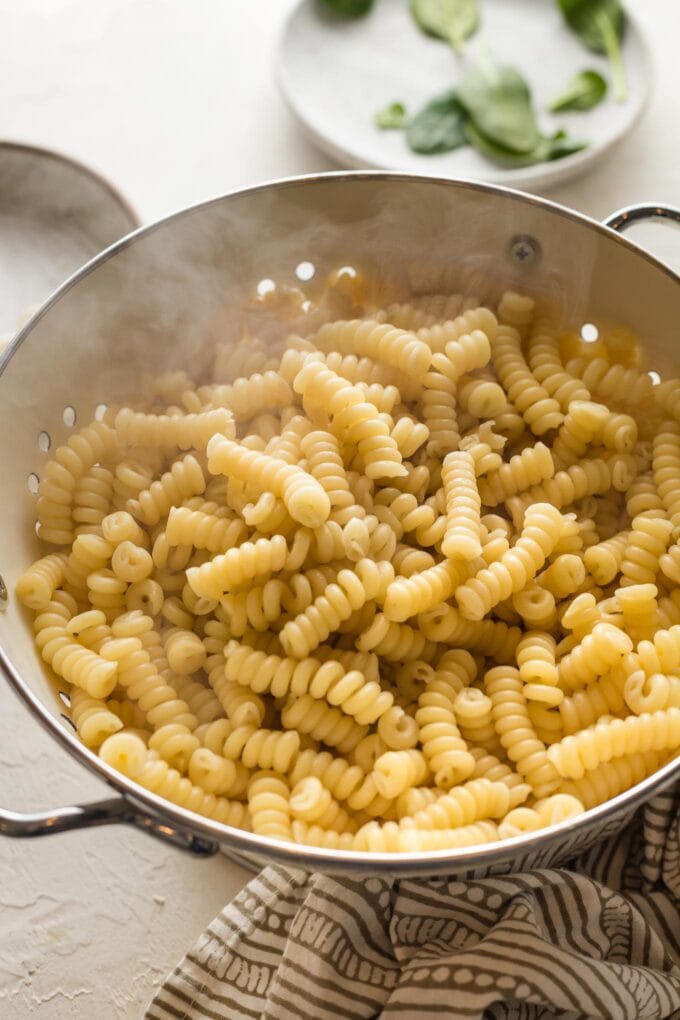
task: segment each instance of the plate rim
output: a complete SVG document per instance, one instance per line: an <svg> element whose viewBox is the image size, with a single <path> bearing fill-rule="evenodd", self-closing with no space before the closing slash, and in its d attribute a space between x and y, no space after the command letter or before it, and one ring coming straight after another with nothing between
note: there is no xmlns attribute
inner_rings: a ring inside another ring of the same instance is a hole
<svg viewBox="0 0 680 1020"><path fill-rule="evenodd" d="M642 53L642 85L637 103L627 124L595 148L591 146L557 161L544 161L529 167L513 169L498 167L489 160L489 166L497 171L488 177L461 173L433 167L432 175L467 181L474 181L521 189L551 187L582 174L603 159L637 127L650 102L655 84L655 67L649 35L628 3L624 1L623 5L628 22L637 36ZM367 169L384 171L417 173L427 175L427 169L405 169L388 161L364 160L338 144L328 135L317 130L291 95L287 86L285 54L286 45L293 22L302 7L314 4L317 0L296 0L286 16L280 29L275 49L274 76L279 93L304 136L344 169Z"/></svg>
<svg viewBox="0 0 680 1020"><path fill-rule="evenodd" d="M3 151L22 153L63 164L87 177L101 188L125 215L128 220L130 232L141 227L142 221L137 211L119 187L105 174L86 163L58 149L10 139L1 139L0 144L0 158Z"/></svg>

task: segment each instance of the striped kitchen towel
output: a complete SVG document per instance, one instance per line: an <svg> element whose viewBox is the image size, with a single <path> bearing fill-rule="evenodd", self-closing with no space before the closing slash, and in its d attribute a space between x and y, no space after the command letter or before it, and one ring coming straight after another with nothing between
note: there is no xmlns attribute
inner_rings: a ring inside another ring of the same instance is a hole
<svg viewBox="0 0 680 1020"><path fill-rule="evenodd" d="M145 1015L147 1020L366 1020L377 1017L393 1020L680 1020L680 786L653 799L625 831L562 868L467 880L449 879L387 881L376 878L357 880L267 867L219 914L160 989Z"/></svg>

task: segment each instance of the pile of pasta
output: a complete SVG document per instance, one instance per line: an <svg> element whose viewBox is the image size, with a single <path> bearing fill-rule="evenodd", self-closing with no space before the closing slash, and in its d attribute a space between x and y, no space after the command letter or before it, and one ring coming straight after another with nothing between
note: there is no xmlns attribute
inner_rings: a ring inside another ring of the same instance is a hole
<svg viewBox="0 0 680 1020"><path fill-rule="evenodd" d="M602 803L652 774L680 749L680 380L652 381L640 342L626 330L603 326L594 344L561 327L556 311L510 290L491 303L435 289L398 302L376 302L360 273L334 273L317 301L281 286L250 302L251 326L238 342L217 348L212 382L196 381L180 370L157 379L144 407L115 407L71 436L46 466L37 501L38 534L58 549L43 556L17 581L16 594L34 613L35 645L70 697L70 716L82 742L138 785L206 817L280 840L341 850L419 852L481 845L556 824ZM265 339L251 333L260 321Z"/></svg>

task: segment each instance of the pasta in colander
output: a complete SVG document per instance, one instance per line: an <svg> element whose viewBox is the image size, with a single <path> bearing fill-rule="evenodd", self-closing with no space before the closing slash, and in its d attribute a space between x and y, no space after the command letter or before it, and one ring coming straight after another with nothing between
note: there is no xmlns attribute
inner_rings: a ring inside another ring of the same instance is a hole
<svg viewBox="0 0 680 1020"><path fill-rule="evenodd" d="M40 484L36 509L39 536L50 548L16 581L16 596L33 613L36 648L70 695L70 716L82 742L138 785L211 819L285 841L339 850L411 852L472 847L555 825L602 803L653 773L680 750L680 480L680 379L658 385L603 334L593 351L531 295L507 291L494 303L420 287L418 297L341 270L310 298L283 286L243 307L243 339L217 349L212 379L172 371L154 381L146 404L107 409L104 420L87 425L56 450ZM272 341L254 339L250 327L265 312L280 319Z"/></svg>

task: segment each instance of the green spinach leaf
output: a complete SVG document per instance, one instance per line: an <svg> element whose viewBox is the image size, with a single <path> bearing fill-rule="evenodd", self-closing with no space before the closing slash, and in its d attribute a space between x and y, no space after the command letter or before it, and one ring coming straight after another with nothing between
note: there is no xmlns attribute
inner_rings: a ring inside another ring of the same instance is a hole
<svg viewBox="0 0 680 1020"><path fill-rule="evenodd" d="M559 130L551 136L546 138L542 138L543 150L545 154L541 157L548 161L552 161L566 157L582 150L588 147L588 142L582 140L570 138L564 130Z"/></svg>
<svg viewBox="0 0 680 1020"><path fill-rule="evenodd" d="M361 17L367 13L373 5L374 0L323 0L324 6L337 16L348 19Z"/></svg>
<svg viewBox="0 0 680 1020"><path fill-rule="evenodd" d="M484 56L477 65L465 74L458 87L458 97L477 130L491 142L506 150L520 154L533 152L538 143L540 135L532 106L529 87L518 71L510 67L496 67L488 57Z"/></svg>
<svg viewBox="0 0 680 1020"><path fill-rule="evenodd" d="M428 34L436 36L449 42L457 53L462 52L464 41L476 31L479 23L479 15L476 0L411 0L411 10L413 17L421 29Z"/></svg>
<svg viewBox="0 0 680 1020"><path fill-rule="evenodd" d="M459 101L455 90L450 90L432 99L407 124L405 133L407 143L412 151L423 154L436 154L451 151L466 144L464 125L465 113Z"/></svg>
<svg viewBox="0 0 680 1020"><path fill-rule="evenodd" d="M375 113L374 118L376 125L383 130L393 130L403 128L406 118L406 108L403 103L397 102L393 102Z"/></svg>
<svg viewBox="0 0 680 1020"><path fill-rule="evenodd" d="M549 108L556 114L564 110L590 110L604 99L607 93L607 83L602 76L599 71L581 71L573 77L562 94L552 101Z"/></svg>
<svg viewBox="0 0 680 1020"><path fill-rule="evenodd" d="M611 65L615 96L620 101L626 100L627 88L621 48L621 42L625 34L626 20L624 11L619 0L558 0L558 4L567 23L574 32L590 50L607 55Z"/></svg>
<svg viewBox="0 0 680 1020"><path fill-rule="evenodd" d="M587 143L569 138L564 131L559 131L551 136L540 136L532 152L519 153L511 150L493 141L482 134L472 121L468 120L465 125L466 137L476 150L487 158L508 168L520 168L547 161L553 161L565 157L586 147Z"/></svg>

